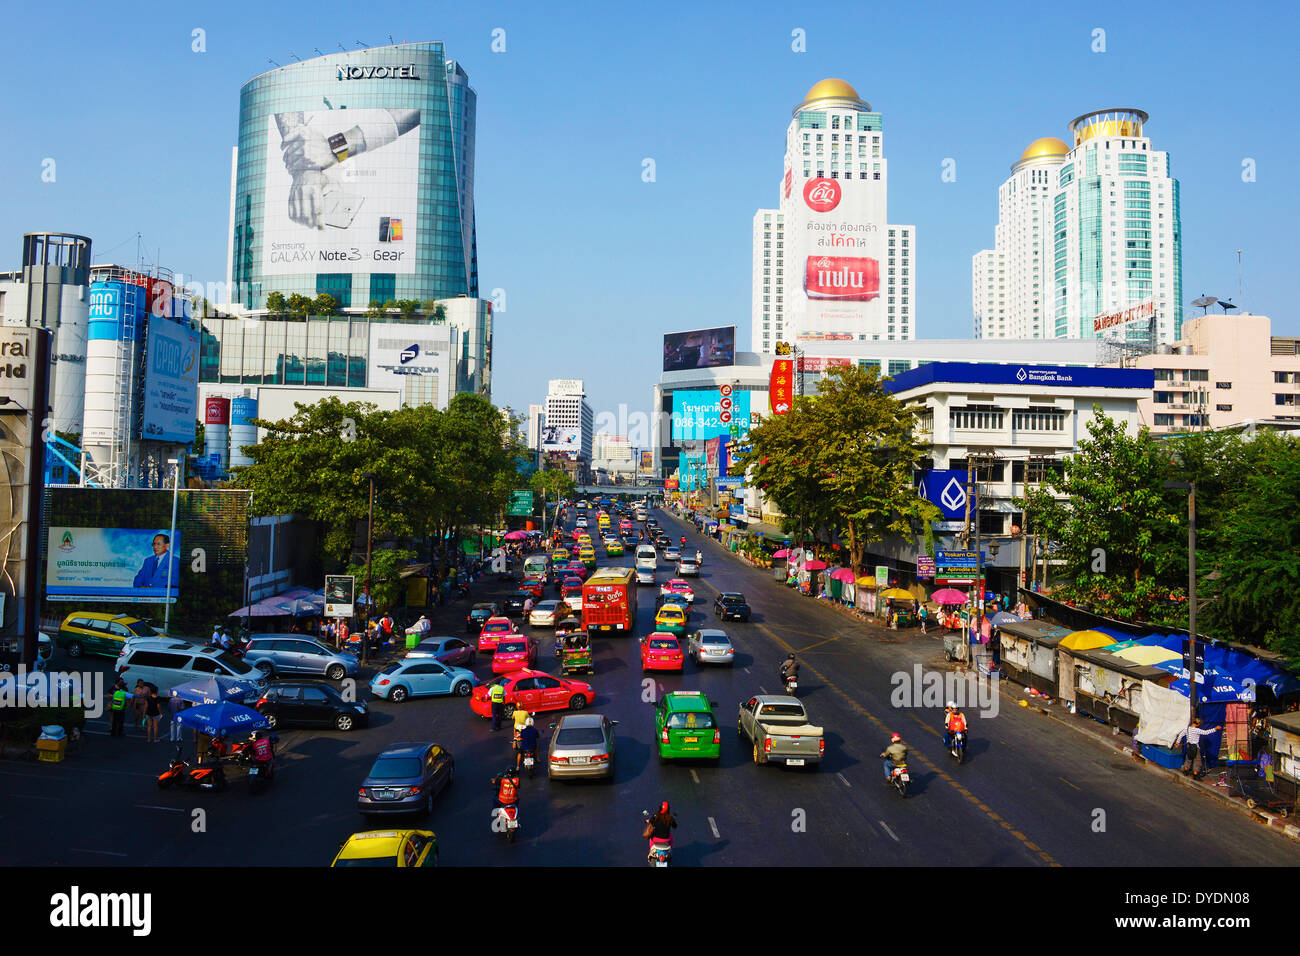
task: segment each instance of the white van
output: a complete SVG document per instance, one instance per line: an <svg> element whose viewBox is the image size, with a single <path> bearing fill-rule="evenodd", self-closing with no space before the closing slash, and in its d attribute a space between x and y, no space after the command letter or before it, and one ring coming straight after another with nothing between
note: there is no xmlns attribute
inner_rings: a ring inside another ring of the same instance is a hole
<svg viewBox="0 0 1300 956"><path fill-rule="evenodd" d="M635 559L635 566L638 570L645 569L653 571L657 568L657 550L652 544L639 544L636 550Z"/></svg>
<svg viewBox="0 0 1300 956"><path fill-rule="evenodd" d="M117 661L116 670L131 686L136 679L155 684L162 696L167 696L172 687L211 676L222 683L239 683L252 686L260 692L269 684L265 674L228 652L217 648L203 647L175 639L137 639L126 643Z"/></svg>

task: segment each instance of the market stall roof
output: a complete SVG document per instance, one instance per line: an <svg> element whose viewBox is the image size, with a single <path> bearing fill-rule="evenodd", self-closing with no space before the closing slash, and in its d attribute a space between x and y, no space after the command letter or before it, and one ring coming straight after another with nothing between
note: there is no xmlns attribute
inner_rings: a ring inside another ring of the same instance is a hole
<svg viewBox="0 0 1300 956"><path fill-rule="evenodd" d="M864 575L856 578L856 584L865 587L876 587L876 580L874 576L868 575Z"/></svg>
<svg viewBox="0 0 1300 956"><path fill-rule="evenodd" d="M879 592L878 598L883 599L908 600L917 600L915 596L906 590L899 588L889 588Z"/></svg>
<svg viewBox="0 0 1300 956"><path fill-rule="evenodd" d="M1300 735L1300 712L1289 712L1287 713L1269 715L1268 720L1269 724L1290 733Z"/></svg>
<svg viewBox="0 0 1300 956"><path fill-rule="evenodd" d="M1105 647L1117 643L1114 639L1095 630L1084 630L1073 632L1066 637L1062 639L1059 646L1065 649L1073 651L1078 650L1088 650Z"/></svg>
<svg viewBox="0 0 1300 956"><path fill-rule="evenodd" d="M1165 662L1177 660L1181 661L1181 654L1156 645L1133 644L1120 648L1117 644L1107 649L1117 656L1138 664L1152 666Z"/></svg>
<svg viewBox="0 0 1300 956"><path fill-rule="evenodd" d="M1120 673L1136 680L1147 680L1164 685L1169 683L1171 675L1167 670L1157 667L1135 663L1107 652L1109 648L1077 649L1074 656L1078 660Z"/></svg>
<svg viewBox="0 0 1300 956"><path fill-rule="evenodd" d="M1047 647L1056 647L1062 639L1072 633L1069 629L1041 620L1027 620L1000 625L1000 632L1031 641Z"/></svg>

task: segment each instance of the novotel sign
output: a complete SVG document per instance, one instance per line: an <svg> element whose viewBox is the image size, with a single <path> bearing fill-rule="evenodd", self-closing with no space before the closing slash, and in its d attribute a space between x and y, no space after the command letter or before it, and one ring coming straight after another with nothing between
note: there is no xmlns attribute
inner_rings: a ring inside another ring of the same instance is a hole
<svg viewBox="0 0 1300 956"><path fill-rule="evenodd" d="M416 73L414 64L403 66L338 66L337 71L337 80L380 79L404 79L419 80L420 78Z"/></svg>

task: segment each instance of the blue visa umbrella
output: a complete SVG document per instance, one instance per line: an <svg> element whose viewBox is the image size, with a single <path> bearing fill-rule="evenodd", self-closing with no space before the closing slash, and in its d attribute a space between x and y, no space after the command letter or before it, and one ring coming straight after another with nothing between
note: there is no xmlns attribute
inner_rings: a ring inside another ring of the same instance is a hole
<svg viewBox="0 0 1300 956"><path fill-rule="evenodd" d="M227 701L238 703L257 692L253 685L241 681L222 682L213 677L205 677L172 688L170 695L195 704L215 704Z"/></svg>
<svg viewBox="0 0 1300 956"><path fill-rule="evenodd" d="M183 711L176 718L183 725L213 736L227 736L233 733L246 733L268 727L270 723L265 716L250 708L229 702L197 706Z"/></svg>

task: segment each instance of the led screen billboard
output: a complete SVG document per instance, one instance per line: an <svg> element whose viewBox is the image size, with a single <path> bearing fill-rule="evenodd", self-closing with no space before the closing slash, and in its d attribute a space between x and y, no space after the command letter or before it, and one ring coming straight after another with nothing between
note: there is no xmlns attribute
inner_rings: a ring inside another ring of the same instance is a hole
<svg viewBox="0 0 1300 956"><path fill-rule="evenodd" d="M543 426L542 431L542 451L578 452L581 450L581 440L580 429L575 427Z"/></svg>
<svg viewBox="0 0 1300 956"><path fill-rule="evenodd" d="M143 414L140 437L145 440L191 442L195 439L198 404L198 360L200 345L200 334L185 325L159 318L150 318L148 325L146 372L143 387Z"/></svg>
<svg viewBox="0 0 1300 956"><path fill-rule="evenodd" d="M736 390L726 397L730 403L730 408L724 408L722 389L693 391L674 391L673 397L671 438L675 440L705 440L731 434L732 427L736 426L742 434L750 428L751 392Z"/></svg>
<svg viewBox="0 0 1300 956"><path fill-rule="evenodd" d="M419 182L420 111L416 109L346 109L278 113L267 119L262 272L266 275L294 275L325 272L369 272L412 274L416 271L415 250L419 224L416 217Z"/></svg>
<svg viewBox="0 0 1300 956"><path fill-rule="evenodd" d="M46 570L46 598L50 601L90 600L109 603L159 603L177 600L180 584L180 532L173 537L169 529L133 529L54 526L49 529Z"/></svg>
<svg viewBox="0 0 1300 956"><path fill-rule="evenodd" d="M663 370L664 372L735 365L735 326L724 327L668 334L664 336Z"/></svg>

